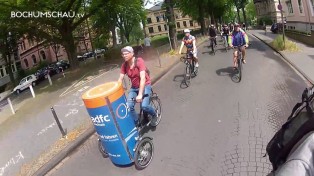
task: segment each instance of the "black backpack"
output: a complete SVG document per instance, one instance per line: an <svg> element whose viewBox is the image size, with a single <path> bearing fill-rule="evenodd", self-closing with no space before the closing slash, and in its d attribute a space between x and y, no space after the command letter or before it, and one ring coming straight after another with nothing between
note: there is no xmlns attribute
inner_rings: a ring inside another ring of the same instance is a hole
<svg viewBox="0 0 314 176"><path fill-rule="evenodd" d="M126 71L127 66L127 62L125 62L124 65L124 72L127 73L127 69ZM139 69L137 66L137 63L138 57L135 57L135 62L134 60L135 64L135 67ZM150 76L150 72L146 66L146 70L145 70L148 75L149 76Z"/></svg>
<svg viewBox="0 0 314 176"><path fill-rule="evenodd" d="M267 145L266 150L269 157L270 162L272 163L273 171L277 170L277 168L283 164L286 160L293 147L301 140L303 136L314 130L314 119L313 106L314 102L313 97L314 87L310 88L310 89L306 88L302 95L302 102L296 104L293 109L291 114L288 118L287 122L284 123L281 128L274 136Z"/></svg>

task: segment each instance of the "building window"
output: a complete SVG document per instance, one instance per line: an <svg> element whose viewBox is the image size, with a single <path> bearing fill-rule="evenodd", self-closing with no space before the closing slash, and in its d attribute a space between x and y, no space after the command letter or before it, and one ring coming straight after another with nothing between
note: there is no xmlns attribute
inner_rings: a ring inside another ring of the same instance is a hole
<svg viewBox="0 0 314 176"><path fill-rule="evenodd" d="M23 50L26 50L25 44L25 40L24 42L23 40L22 45Z"/></svg>
<svg viewBox="0 0 314 176"><path fill-rule="evenodd" d="M288 11L291 15L293 13L293 9L292 5L291 0L287 1L286 0L286 4L288 8Z"/></svg>
<svg viewBox="0 0 314 176"><path fill-rule="evenodd" d="M35 55L32 55L33 64L34 66L37 62L36 57Z"/></svg>
<svg viewBox="0 0 314 176"><path fill-rule="evenodd" d="M28 60L26 59L24 59L25 67L28 68L29 66Z"/></svg>
<svg viewBox="0 0 314 176"><path fill-rule="evenodd" d="M152 23L152 22L151 18L147 18L147 22L148 24Z"/></svg>
<svg viewBox="0 0 314 176"><path fill-rule="evenodd" d="M190 22L190 26L193 26L193 21L191 20L192 21L188 21Z"/></svg>
<svg viewBox="0 0 314 176"><path fill-rule="evenodd" d="M153 27L149 27L149 33L154 33L154 31Z"/></svg>
<svg viewBox="0 0 314 176"><path fill-rule="evenodd" d="M299 11L302 15L303 11L303 5L302 0L298 0Z"/></svg>
<svg viewBox="0 0 314 176"><path fill-rule="evenodd" d="M186 27L187 27L187 25L186 21L183 21L183 26Z"/></svg>
<svg viewBox="0 0 314 176"><path fill-rule="evenodd" d="M314 16L314 0L310 0L310 1L312 8L312 16Z"/></svg>
<svg viewBox="0 0 314 176"><path fill-rule="evenodd" d="M180 18L178 17L180 16L176 14L175 17L176 15L176 19Z"/></svg>
<svg viewBox="0 0 314 176"><path fill-rule="evenodd" d="M4 77L4 72L2 68L0 68L0 77Z"/></svg>
<svg viewBox="0 0 314 176"><path fill-rule="evenodd" d="M167 27L167 25L164 25L164 29L167 30L168 30Z"/></svg>
<svg viewBox="0 0 314 176"><path fill-rule="evenodd" d="M180 22L177 22L177 28L180 28Z"/></svg>
<svg viewBox="0 0 314 176"><path fill-rule="evenodd" d="M158 26L158 27L159 32L163 31L161 30L161 26Z"/></svg>
<svg viewBox="0 0 314 176"><path fill-rule="evenodd" d="M158 22L160 22L160 17L158 15L156 18L157 23Z"/></svg>
<svg viewBox="0 0 314 176"><path fill-rule="evenodd" d="M44 50L40 51L41 58L44 60L46 60L46 56L44 51L42 51Z"/></svg>

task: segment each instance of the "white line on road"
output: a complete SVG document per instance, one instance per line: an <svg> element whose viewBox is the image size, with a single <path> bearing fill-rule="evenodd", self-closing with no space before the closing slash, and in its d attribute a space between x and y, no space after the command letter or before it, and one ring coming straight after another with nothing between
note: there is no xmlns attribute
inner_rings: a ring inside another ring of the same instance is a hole
<svg viewBox="0 0 314 176"><path fill-rule="evenodd" d="M21 151L19 151L19 153L15 156L10 159L4 166L0 168L0 176L4 175L5 170L9 168L9 167L18 163L19 163L20 160L25 158L23 157L25 156L23 156Z"/></svg>
<svg viewBox="0 0 314 176"><path fill-rule="evenodd" d="M86 74L78 81L74 84L72 85L65 91L58 97L60 97L64 96L70 93L71 92L72 92L78 88L80 87L77 85L79 82L80 86L82 86L100 77L114 69L119 67L119 65L117 64L110 64L112 67L107 71L97 76L93 77L91 76L89 77L90 79L86 81L81 82L84 78L86 75ZM74 89L73 89L69 91L69 89L73 88L71 87L75 87ZM78 86L76 87L74 86Z"/></svg>
<svg viewBox="0 0 314 176"><path fill-rule="evenodd" d="M53 128L56 124L56 122L54 122L52 123L46 127L41 130L41 131L37 133L37 136L39 136L45 133L51 128ZM62 124L63 123L60 119L60 123Z"/></svg>

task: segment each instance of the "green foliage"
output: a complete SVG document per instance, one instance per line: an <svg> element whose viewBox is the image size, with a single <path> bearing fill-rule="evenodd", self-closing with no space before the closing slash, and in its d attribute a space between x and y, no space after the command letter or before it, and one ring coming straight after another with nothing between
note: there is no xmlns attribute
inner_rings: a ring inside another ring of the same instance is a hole
<svg viewBox="0 0 314 176"><path fill-rule="evenodd" d="M249 3L246 5L245 9L247 16L248 23L252 25L252 23L253 25L256 18L256 10L253 0L249 0Z"/></svg>
<svg viewBox="0 0 314 176"><path fill-rule="evenodd" d="M278 35L271 44L276 50L281 51L285 50L292 51L298 51L299 49L296 44L295 42L290 41L286 38L284 43L283 39L283 35Z"/></svg>
<svg viewBox="0 0 314 176"><path fill-rule="evenodd" d="M138 24L135 24L130 34L130 42L137 42L137 39L143 39L144 37L143 31L140 26L140 23L136 23Z"/></svg>
<svg viewBox="0 0 314 176"><path fill-rule="evenodd" d="M262 26L264 23L264 21L266 25L272 25L273 22L270 17L264 17L258 20L258 24Z"/></svg>

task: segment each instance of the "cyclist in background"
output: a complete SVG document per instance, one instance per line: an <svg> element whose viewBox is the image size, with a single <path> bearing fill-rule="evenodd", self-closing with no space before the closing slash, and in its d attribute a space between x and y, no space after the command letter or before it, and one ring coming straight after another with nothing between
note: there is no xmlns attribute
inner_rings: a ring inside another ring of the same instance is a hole
<svg viewBox="0 0 314 176"><path fill-rule="evenodd" d="M239 24L235 23L234 28L234 30L229 38L229 46L233 48L234 47L240 47L240 49L242 53L243 59L243 63L246 64L245 56L246 52L245 53L245 48L248 47L249 42L247 34L241 29ZM234 69L238 68L237 67L237 63L238 49L235 49L234 52L233 63L234 61Z"/></svg>
<svg viewBox="0 0 314 176"><path fill-rule="evenodd" d="M193 52L193 58L195 62L195 67L199 67L198 59L197 56L196 39L195 37L190 34L190 30L188 29L186 29L184 30L185 36L182 40L181 46L180 47L179 54L181 54L184 44L185 45L187 49L187 54L189 49L190 50Z"/></svg>

